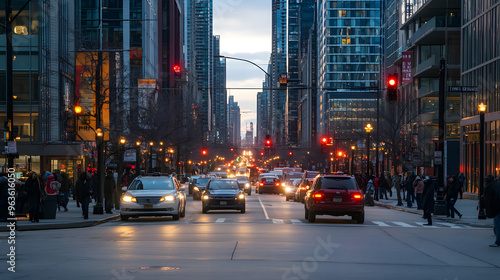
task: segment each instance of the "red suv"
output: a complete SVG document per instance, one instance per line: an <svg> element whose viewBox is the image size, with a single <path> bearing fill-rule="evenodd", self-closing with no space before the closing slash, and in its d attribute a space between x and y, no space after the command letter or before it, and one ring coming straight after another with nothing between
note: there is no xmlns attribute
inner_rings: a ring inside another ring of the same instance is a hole
<svg viewBox="0 0 500 280"><path fill-rule="evenodd" d="M305 199L305 217L310 223L315 222L316 215L327 215L340 216L347 215L351 216L353 220L360 224L364 223L364 200L363 195L355 180L355 178L347 175L321 175L316 178L313 183L311 189L307 191Z"/></svg>

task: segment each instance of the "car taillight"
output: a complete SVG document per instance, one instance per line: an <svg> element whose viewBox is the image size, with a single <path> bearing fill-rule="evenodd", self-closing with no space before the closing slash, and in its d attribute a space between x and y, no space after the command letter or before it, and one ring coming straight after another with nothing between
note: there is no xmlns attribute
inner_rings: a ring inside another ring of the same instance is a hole
<svg viewBox="0 0 500 280"><path fill-rule="evenodd" d="M280 184L278 183L276 183L275 186L280 186Z"/></svg>
<svg viewBox="0 0 500 280"><path fill-rule="evenodd" d="M362 195L360 194L354 194L353 197L355 199L361 199L362 197Z"/></svg>
<svg viewBox="0 0 500 280"><path fill-rule="evenodd" d="M265 183L260 183L260 186L263 186L264 184Z"/></svg>
<svg viewBox="0 0 500 280"><path fill-rule="evenodd" d="M323 194L321 193L317 193L312 196L316 199L320 199L323 198Z"/></svg>

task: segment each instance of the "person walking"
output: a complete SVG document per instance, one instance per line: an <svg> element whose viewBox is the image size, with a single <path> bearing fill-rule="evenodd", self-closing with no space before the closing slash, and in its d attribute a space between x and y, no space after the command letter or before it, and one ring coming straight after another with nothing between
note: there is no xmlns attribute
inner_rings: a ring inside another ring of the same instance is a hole
<svg viewBox="0 0 500 280"><path fill-rule="evenodd" d="M413 184L415 180L415 179L414 175L410 175L412 176L409 176L407 180L406 179L405 188L407 193L406 198L407 203L407 207L410 208L412 207L412 203L414 199L414 189Z"/></svg>
<svg viewBox="0 0 500 280"><path fill-rule="evenodd" d="M432 225L432 214L434 210L435 203L434 196L434 191L436 187L436 185L435 181L428 176L427 175L423 183L424 187L423 188L423 193L422 202L421 206L424 213L424 218L426 218L428 222L428 223L423 225L430 226Z"/></svg>
<svg viewBox="0 0 500 280"><path fill-rule="evenodd" d="M401 176L399 174L395 174L393 179L394 181L394 185L397 196L397 201L398 199L397 206L401 206L403 205L400 191L401 183Z"/></svg>
<svg viewBox="0 0 500 280"><path fill-rule="evenodd" d="M366 189L366 203L370 206L374 206L373 195L375 190L373 181L373 177L371 178L370 178L367 184Z"/></svg>
<svg viewBox="0 0 500 280"><path fill-rule="evenodd" d="M25 183L25 188L27 193L27 197L29 205L29 218L31 222L39 222L39 212L42 199L46 194L45 190L42 183L40 181L38 176L35 172L31 172L28 176L28 178Z"/></svg>
<svg viewBox="0 0 500 280"><path fill-rule="evenodd" d="M383 174L380 174L379 180L378 182L380 194L380 199L382 199L385 197L386 200L388 200L387 193L387 189L389 186L389 185Z"/></svg>
<svg viewBox="0 0 500 280"><path fill-rule="evenodd" d="M456 202L458 197L459 191L460 186L456 176L452 176L454 177L450 177L445 193L445 199L447 203L447 218L451 216L451 218L455 218L454 217L455 212L461 219L462 215L455 207Z"/></svg>
<svg viewBox="0 0 500 280"><path fill-rule="evenodd" d="M463 199L463 195L464 185L466 181L466 179L464 175L464 173L460 173L460 174L457 179L459 183L460 189L459 188L459 193L460 199Z"/></svg>
<svg viewBox="0 0 500 280"><path fill-rule="evenodd" d="M374 178L372 177L373 182L374 186L374 199L377 201L379 201L379 182L380 178L378 176Z"/></svg>
<svg viewBox="0 0 500 280"><path fill-rule="evenodd" d="M394 184L393 183L393 182L390 172L386 171L384 174L386 180L388 184L387 190L389 194L390 197L392 197L392 189Z"/></svg>
<svg viewBox="0 0 500 280"><path fill-rule="evenodd" d="M60 203L58 207L60 212L60 210L61 205L66 213L68 210L67 206L69 202L69 193L71 186L71 182L67 173L63 172L62 171L58 177L58 180L61 185L61 187L59 191Z"/></svg>
<svg viewBox="0 0 500 280"><path fill-rule="evenodd" d="M114 213L111 211L113 207L113 193L115 192L116 188L113 171L112 170L108 170L104 183L104 189L105 209L106 213L110 214Z"/></svg>
<svg viewBox="0 0 500 280"><path fill-rule="evenodd" d="M91 199L91 195L93 194L93 184L91 176L91 174L86 172L83 172L80 176L79 181L77 181L77 185L78 197L79 197L82 209L82 214L84 218L84 219L88 219L89 204Z"/></svg>
<svg viewBox="0 0 500 280"><path fill-rule="evenodd" d="M496 241L492 244L488 246L492 247L500 247L500 183L498 180L494 180L494 176L490 175L489 174L485 180L485 191L484 198L486 214L488 218L494 218L494 232L496 236Z"/></svg>
<svg viewBox="0 0 500 280"><path fill-rule="evenodd" d="M421 210L422 208L422 199L424 187L424 183L420 176L417 176L415 181L414 182L413 187L414 185L415 199L417 203L417 210Z"/></svg>

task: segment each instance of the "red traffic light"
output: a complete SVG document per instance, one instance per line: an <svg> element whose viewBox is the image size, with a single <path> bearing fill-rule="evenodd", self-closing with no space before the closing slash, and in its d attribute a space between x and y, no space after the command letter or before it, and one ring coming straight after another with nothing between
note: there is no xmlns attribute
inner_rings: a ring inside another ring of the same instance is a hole
<svg viewBox="0 0 500 280"><path fill-rule="evenodd" d="M262 152L259 154L263 157L264 156L264 152Z"/></svg>
<svg viewBox="0 0 500 280"><path fill-rule="evenodd" d="M176 74L180 74L181 72L181 66L179 65L175 65L173 66L173 70Z"/></svg>
<svg viewBox="0 0 500 280"><path fill-rule="evenodd" d="M291 151L289 151L289 156L293 156L293 152Z"/></svg>
<svg viewBox="0 0 500 280"><path fill-rule="evenodd" d="M389 74L387 78L387 101L390 102L397 102L398 98L397 87L398 89L398 78L397 74Z"/></svg>
<svg viewBox="0 0 500 280"><path fill-rule="evenodd" d="M327 137L323 137L321 140L322 145L323 144L327 144L328 140L328 138Z"/></svg>
<svg viewBox="0 0 500 280"><path fill-rule="evenodd" d="M339 157L342 157L343 156L343 152L341 151L339 151L338 154Z"/></svg>
<svg viewBox="0 0 500 280"><path fill-rule="evenodd" d="M396 80L394 78L390 78L388 81L388 85L391 86L395 86L396 84Z"/></svg>
<svg viewBox="0 0 500 280"><path fill-rule="evenodd" d="M272 141L269 139L267 139L265 143L266 146L271 146L272 145Z"/></svg>
<svg viewBox="0 0 500 280"><path fill-rule="evenodd" d="M209 152L205 149L201 149L203 150L201 152L203 156L206 156L208 153Z"/></svg>

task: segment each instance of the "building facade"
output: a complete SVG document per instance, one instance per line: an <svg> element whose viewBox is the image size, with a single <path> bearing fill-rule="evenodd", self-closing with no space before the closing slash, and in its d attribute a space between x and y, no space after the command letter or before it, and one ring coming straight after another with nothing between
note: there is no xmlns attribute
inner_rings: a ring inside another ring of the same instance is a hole
<svg viewBox="0 0 500 280"><path fill-rule="evenodd" d="M228 145L235 147L241 147L241 119L240 108L238 102L234 102L234 96L229 96L228 109Z"/></svg>
<svg viewBox="0 0 500 280"><path fill-rule="evenodd" d="M226 59L215 56L220 55L220 36L218 35L213 36L213 51L214 55L213 60L213 73L212 75L213 79L211 92L212 108L212 126L210 134L211 136L211 142L217 144L225 144L227 139L227 101L226 78Z"/></svg>
<svg viewBox="0 0 500 280"><path fill-rule="evenodd" d="M500 119L499 115L500 107L499 93L500 73L500 26L498 20L500 16L500 3L496 1L480 1L462 0L462 25L461 29L462 43L461 85L477 87L477 92L462 92L460 128L461 132L460 143L461 147L460 162L460 171L465 173L467 181L464 192L478 193L480 171L479 166L479 116L478 105L483 102L486 106L485 123L485 175L490 174L498 177L500 168L500 148L499 141Z"/></svg>

